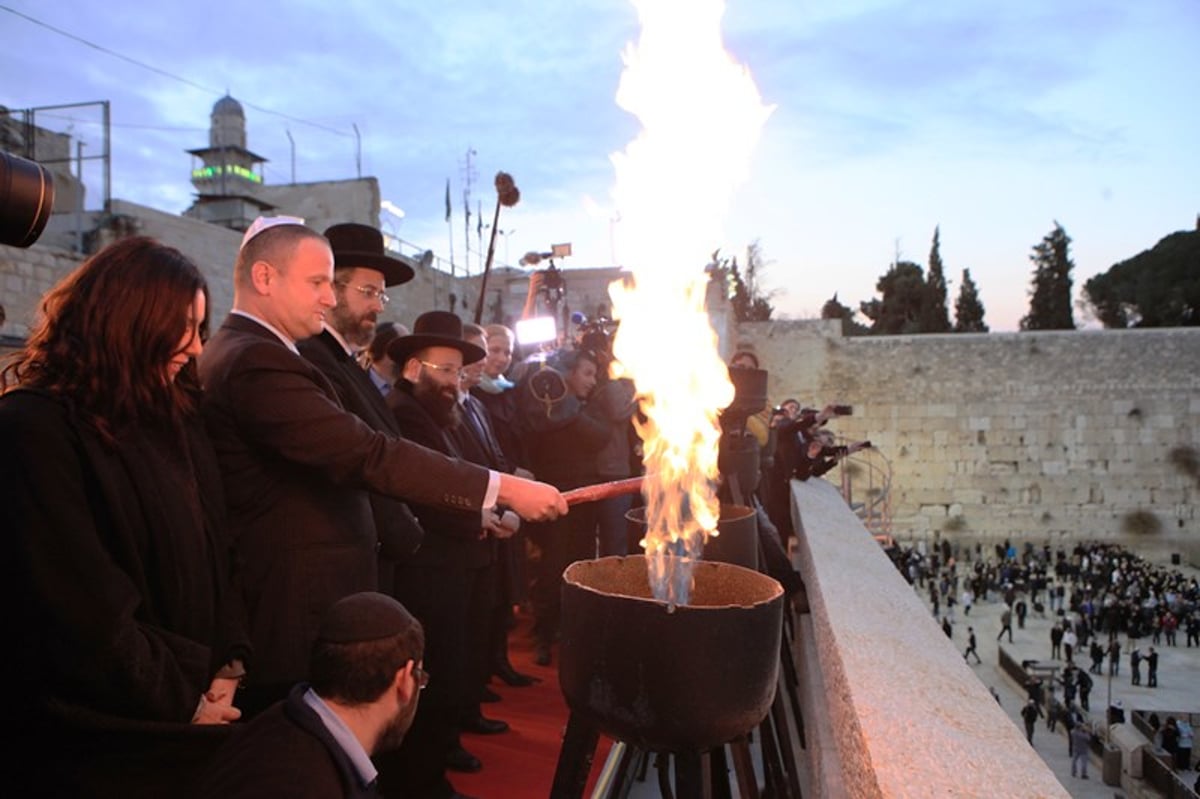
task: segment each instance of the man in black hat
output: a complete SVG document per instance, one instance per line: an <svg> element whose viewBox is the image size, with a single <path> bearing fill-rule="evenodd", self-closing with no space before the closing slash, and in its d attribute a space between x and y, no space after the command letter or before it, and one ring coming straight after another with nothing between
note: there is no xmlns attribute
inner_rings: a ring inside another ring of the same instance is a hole
<svg viewBox="0 0 1200 799"><path fill-rule="evenodd" d="M413 506L427 534L420 550L397 570L397 595L422 622L428 636L427 660L440 679L425 698L414 724L414 735L397 754L398 772L384 771L381 787L387 796L402 791L405 797L442 797L454 794L445 776L445 768L467 772L479 771L483 764L460 745L459 729L486 734L504 732L508 724L478 714L481 685L474 666L483 643L478 637L485 628L492 593L487 579L493 555L488 533L504 534L493 511L462 512L418 504ZM454 313L433 310L418 317L410 335L397 338L388 347L388 356L400 366L401 376L387 400L404 437L452 457L470 459L478 453L465 447L460 427L463 412L459 400L463 366L483 360L486 351L462 338L463 323Z"/></svg>
<svg viewBox="0 0 1200 799"><path fill-rule="evenodd" d="M550 487L450 458L371 427L345 408L327 377L298 353L296 342L320 334L336 302L333 283L334 257L329 240L293 217L258 218L246 233L234 267L234 308L198 358L198 372L204 388L203 415L219 459L229 517L229 534L240 558L242 583L254 656L240 704L247 717L284 696L291 685L306 678L308 654L320 615L341 597L378 586L377 541L368 492L478 512L501 501L526 518L555 517L568 509L560 494Z"/></svg>
<svg viewBox="0 0 1200 799"><path fill-rule="evenodd" d="M328 228L324 234L330 243L334 258L333 288L337 305L328 313L322 333L297 343L300 353L317 367L332 384L343 407L360 418L373 429L399 437L400 431L383 397L357 359L358 353L373 342L378 316L390 301L385 288L401 285L412 279L414 272L407 264L386 254L382 234L372 227L355 223L343 223ZM397 564L412 555L420 545L423 534L420 525L404 502L373 492L370 498L372 515L379 546L379 590L391 594Z"/></svg>
<svg viewBox="0 0 1200 799"><path fill-rule="evenodd" d="M380 593L362 592L339 600L323 616L310 657L310 684L298 684L287 697L238 730L212 761L198 795L220 797L369 797L375 796L376 773L370 755L399 746L412 722L421 691L430 680L422 665L424 638L420 623L397 601Z"/></svg>

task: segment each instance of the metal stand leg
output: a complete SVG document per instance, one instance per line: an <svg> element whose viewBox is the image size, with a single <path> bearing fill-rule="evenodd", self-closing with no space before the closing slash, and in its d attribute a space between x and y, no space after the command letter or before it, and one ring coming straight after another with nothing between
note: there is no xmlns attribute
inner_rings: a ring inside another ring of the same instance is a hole
<svg viewBox="0 0 1200 799"><path fill-rule="evenodd" d="M759 799L759 791L750 751L749 740L747 736L742 736L729 744L737 781L739 796L743 799Z"/></svg>
<svg viewBox="0 0 1200 799"><path fill-rule="evenodd" d="M675 755L675 776L676 794L682 799L713 799L710 765L710 753L684 752Z"/></svg>
<svg viewBox="0 0 1200 799"><path fill-rule="evenodd" d="M582 721L572 712L569 717L558 761L550 795L552 799L581 799L592 764L598 739L598 732L595 727Z"/></svg>

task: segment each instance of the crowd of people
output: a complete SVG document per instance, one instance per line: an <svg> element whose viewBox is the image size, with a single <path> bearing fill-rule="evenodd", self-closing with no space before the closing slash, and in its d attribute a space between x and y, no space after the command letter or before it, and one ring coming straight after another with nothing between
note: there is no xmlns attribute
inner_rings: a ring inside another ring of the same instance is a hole
<svg viewBox="0 0 1200 799"><path fill-rule="evenodd" d="M385 253L381 233L364 225L335 225L323 234L290 217L260 218L247 230L234 261L234 309L216 332L208 336L208 287L196 265L175 249L144 237L126 238L101 249L47 294L27 343L0 371L0 434L6 445L0 484L13 553L4 564L5 632L21 676L11 704L20 737L6 749L6 782L23 795L181 795L201 783L238 796L226 769L269 768L271 736L247 734L258 719L271 719L316 742L299 768L313 786L339 780L346 795L453 796L446 769L479 767L457 742L460 731L498 732L506 726L478 712L491 673L519 682L494 634L505 624L497 599L509 573L505 545L523 521L551 523L568 510L559 488L508 461L459 379L484 359L488 345L435 311L389 343L364 371L357 356L372 345L388 289L412 278L411 268ZM392 630L328 631L327 613L342 598L376 591L402 606ZM327 679L331 662L343 669L350 686ZM231 759L226 743L232 738L250 754ZM415 728L387 755L410 722Z"/></svg>
<svg viewBox="0 0 1200 799"><path fill-rule="evenodd" d="M1094 675L1121 676L1121 664L1127 656L1131 684L1159 687L1159 646L1180 647L1177 631L1185 631L1184 647L1200 646L1200 583L1182 571L1153 564L1118 544L1079 543L1070 550L1025 544L1020 551L1009 540L986 549L980 542L966 548L941 538L931 547L891 547L887 553L913 589L927 593L934 616L941 619L943 630L951 637L956 605L967 619L977 601L1002 602L997 640L1013 641L1013 623L1021 631L1030 613L1051 621L1044 664L1055 664L1050 678L1030 675L1024 687L1029 697L1020 713L1028 739L1032 742L1036 719L1044 718L1049 731L1063 723L1073 750L1072 774L1086 778L1086 760L1074 746L1093 732L1089 720ZM1167 751L1178 770L1192 768L1191 727L1185 718L1171 717L1169 724L1156 729L1155 743ZM979 664L974 626L969 627L964 659ZM1105 721L1112 723L1114 710L1123 715L1123 707L1109 707Z"/></svg>

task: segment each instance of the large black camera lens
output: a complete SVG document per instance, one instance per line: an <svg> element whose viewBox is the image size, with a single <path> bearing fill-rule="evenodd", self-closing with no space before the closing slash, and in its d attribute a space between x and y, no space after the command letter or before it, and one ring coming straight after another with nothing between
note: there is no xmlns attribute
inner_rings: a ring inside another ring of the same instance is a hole
<svg viewBox="0 0 1200 799"><path fill-rule="evenodd" d="M54 197L53 179L51 173L40 164L0 150L0 243L18 247L27 247L36 242L46 225L52 210Z"/></svg>

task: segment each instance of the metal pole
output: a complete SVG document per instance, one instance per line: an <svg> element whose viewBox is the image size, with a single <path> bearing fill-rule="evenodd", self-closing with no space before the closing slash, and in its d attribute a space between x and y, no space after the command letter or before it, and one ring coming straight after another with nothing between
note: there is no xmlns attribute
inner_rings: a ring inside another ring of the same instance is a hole
<svg viewBox="0 0 1200 799"><path fill-rule="evenodd" d="M294 139L289 129L284 129L290 143L291 161L291 184L296 184L296 156Z"/></svg>
<svg viewBox="0 0 1200 799"><path fill-rule="evenodd" d="M352 127L354 131L356 140L356 171L358 179L362 177L361 160L361 137L356 123L352 123Z"/></svg>

